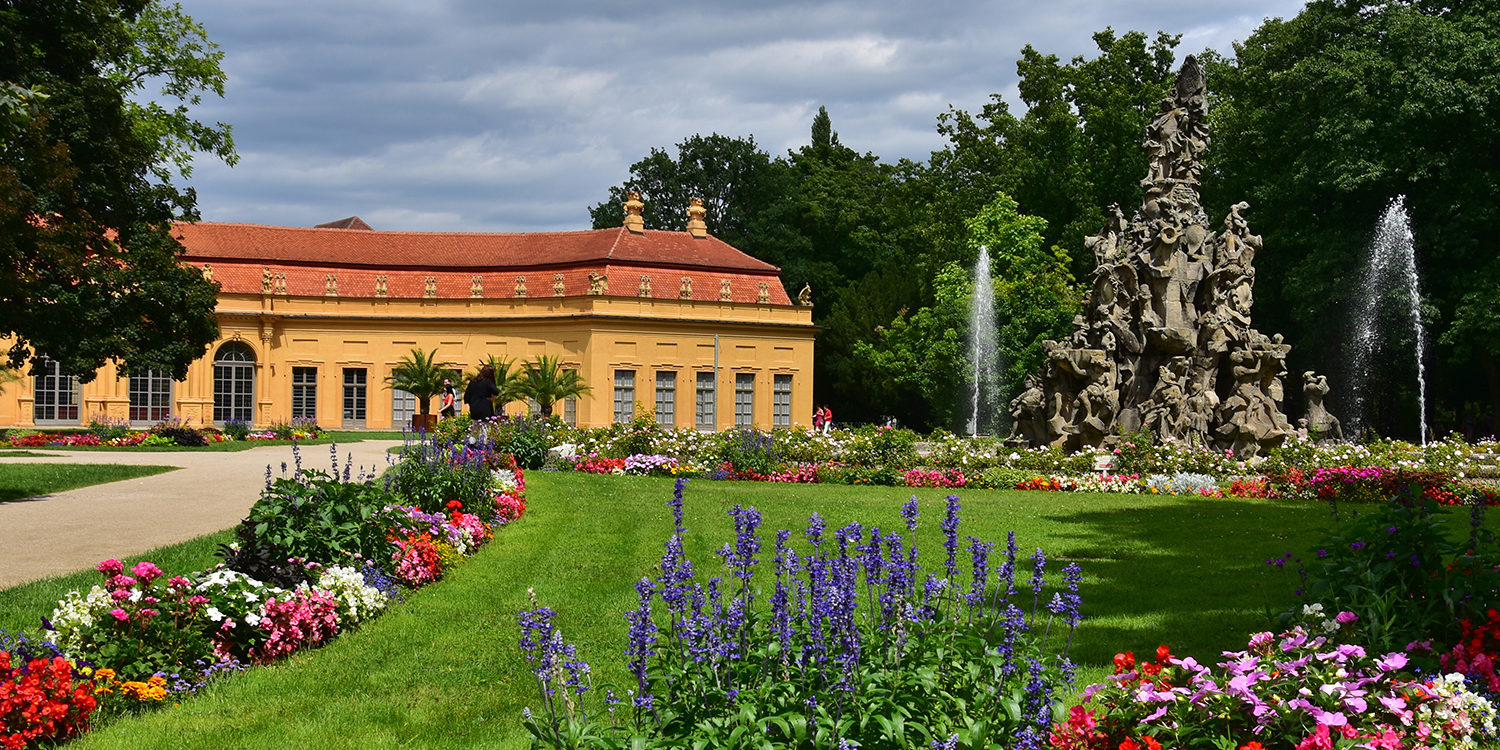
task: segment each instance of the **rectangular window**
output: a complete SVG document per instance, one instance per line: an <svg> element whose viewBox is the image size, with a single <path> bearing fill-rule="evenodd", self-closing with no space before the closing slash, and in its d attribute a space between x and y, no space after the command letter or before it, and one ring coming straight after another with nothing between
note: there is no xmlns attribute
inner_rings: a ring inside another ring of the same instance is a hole
<svg viewBox="0 0 1500 750"><path fill-rule="evenodd" d="M292 419L299 419L316 421L317 417L316 389L317 367L292 367Z"/></svg>
<svg viewBox="0 0 1500 750"><path fill-rule="evenodd" d="M414 394L400 389L392 389L392 429L403 429L412 425L412 417L417 413L416 398Z"/></svg>
<svg viewBox="0 0 1500 750"><path fill-rule="evenodd" d="M129 411L129 421L139 423L153 423L165 420L171 415L172 381L167 373L149 369L141 373L130 374L128 389L130 402Z"/></svg>
<svg viewBox="0 0 1500 750"><path fill-rule="evenodd" d="M792 375L788 374L775 374L773 378L773 427L790 427L791 423Z"/></svg>
<svg viewBox="0 0 1500 750"><path fill-rule="evenodd" d="M737 373L735 381L735 426L740 427L754 427L754 405L755 373Z"/></svg>
<svg viewBox="0 0 1500 750"><path fill-rule="evenodd" d="M343 426L350 427L363 428L366 417L366 407L367 373L365 368L343 368Z"/></svg>
<svg viewBox="0 0 1500 750"><path fill-rule="evenodd" d="M617 423L627 422L634 418L635 387L635 372L631 370L616 370L614 385L614 420Z"/></svg>
<svg viewBox="0 0 1500 750"><path fill-rule="evenodd" d="M55 422L71 422L76 423L79 419L79 386L76 376L62 374L58 362L42 356L34 366L34 395L33 420L38 423Z"/></svg>
<svg viewBox="0 0 1500 750"><path fill-rule="evenodd" d="M533 416L539 416L541 413L541 407L539 403L532 398L527 397L526 401L527 405L527 414Z"/></svg>
<svg viewBox="0 0 1500 750"><path fill-rule="evenodd" d="M576 396L570 396L563 401L563 419L566 424L570 426L576 427L577 423L577 409L578 401ZM569 372L577 374L577 370L566 370Z"/></svg>
<svg viewBox="0 0 1500 750"><path fill-rule="evenodd" d="M676 378L676 371L656 371L656 383L655 400L656 410L655 414L657 424L669 427L675 426Z"/></svg>
<svg viewBox="0 0 1500 750"><path fill-rule="evenodd" d="M696 407L695 422L697 429L705 431L713 431L717 430L716 407L716 391L715 372L697 372L696 377Z"/></svg>

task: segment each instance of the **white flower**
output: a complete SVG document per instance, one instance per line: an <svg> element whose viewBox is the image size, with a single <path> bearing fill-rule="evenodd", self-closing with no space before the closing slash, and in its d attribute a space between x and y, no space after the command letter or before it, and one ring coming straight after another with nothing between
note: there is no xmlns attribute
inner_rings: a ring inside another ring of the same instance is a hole
<svg viewBox="0 0 1500 750"><path fill-rule="evenodd" d="M209 618L214 622L220 622L224 616L222 612L215 607L209 607L206 612Z"/></svg>
<svg viewBox="0 0 1500 750"><path fill-rule="evenodd" d="M256 626L260 622L261 618L257 613L247 613L245 616L245 621L247 625Z"/></svg>

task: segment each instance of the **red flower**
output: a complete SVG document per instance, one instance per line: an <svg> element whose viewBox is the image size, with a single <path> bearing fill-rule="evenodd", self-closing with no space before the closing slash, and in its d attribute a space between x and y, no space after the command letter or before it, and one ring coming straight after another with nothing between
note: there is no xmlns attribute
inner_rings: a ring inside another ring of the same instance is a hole
<svg viewBox="0 0 1500 750"><path fill-rule="evenodd" d="M1144 736L1141 738L1147 750L1162 750L1162 745L1152 737L1148 736Z"/></svg>
<svg viewBox="0 0 1500 750"><path fill-rule="evenodd" d="M1119 743L1118 750L1141 750L1141 746L1133 740L1127 739Z"/></svg>
<svg viewBox="0 0 1500 750"><path fill-rule="evenodd" d="M1240 747L1239 750L1264 750L1263 746L1257 741L1253 741L1249 743Z"/></svg>
<svg viewBox="0 0 1500 750"><path fill-rule="evenodd" d="M1118 674L1132 670L1136 664L1133 652L1126 652L1124 653L1117 653L1114 658L1115 669L1115 673Z"/></svg>
<svg viewBox="0 0 1500 750"><path fill-rule="evenodd" d="M445 507L451 510L457 510L463 508L463 502L456 500L451 500L447 502Z"/></svg>
<svg viewBox="0 0 1500 750"><path fill-rule="evenodd" d="M1171 657L1171 653L1169 648L1167 645L1163 644L1156 649L1156 661L1161 664L1166 664Z"/></svg>

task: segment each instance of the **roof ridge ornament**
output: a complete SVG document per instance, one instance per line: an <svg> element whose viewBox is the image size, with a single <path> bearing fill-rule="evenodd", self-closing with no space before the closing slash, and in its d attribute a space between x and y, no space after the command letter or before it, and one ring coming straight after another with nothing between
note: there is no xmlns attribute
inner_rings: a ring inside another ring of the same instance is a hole
<svg viewBox="0 0 1500 750"><path fill-rule="evenodd" d="M645 204L641 200L641 194L636 191L629 191L626 195L626 200L623 205L625 215L623 224L624 228L633 233L644 233L644 225L643 212Z"/></svg>
<svg viewBox="0 0 1500 750"><path fill-rule="evenodd" d="M692 197L689 201L689 206L686 210L687 218L686 231L693 237L697 239L706 238L708 234L705 219L707 211L703 206L703 199L699 197Z"/></svg>

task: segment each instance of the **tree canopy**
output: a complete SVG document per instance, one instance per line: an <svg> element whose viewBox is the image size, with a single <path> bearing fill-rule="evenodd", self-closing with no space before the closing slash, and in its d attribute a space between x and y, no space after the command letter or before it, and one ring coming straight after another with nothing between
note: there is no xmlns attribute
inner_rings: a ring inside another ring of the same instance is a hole
<svg viewBox="0 0 1500 750"><path fill-rule="evenodd" d="M779 157L761 153L750 139L693 136L679 144L677 158L658 149L632 169L634 184L649 195L664 195L668 217L647 225L679 230L688 194L728 195L710 175L741 175L710 231L753 255L777 265L790 292L812 282L815 323L822 327L816 350L815 400L835 403L848 422L892 414L919 426L953 424L953 403L962 390L945 358L961 357L962 304L972 285L965 271L982 241L995 256L1007 389L1013 392L1038 355L1040 340L1065 333L1077 280L1093 270L1082 240L1102 227L1108 205L1139 206L1147 163L1141 135L1173 81L1179 36L1106 29L1092 36L1098 53L1066 61L1028 45L1016 61L1023 113L1016 114L998 93L976 113L953 108L938 115L936 129L948 142L926 160L887 162L840 137L826 108L812 118L808 144ZM1314 0L1293 20L1268 20L1230 56L1204 53L1213 122L1202 191L1211 216L1222 217L1232 203L1250 201L1252 229L1265 237L1265 251L1257 256L1255 327L1292 343L1291 369L1327 371L1336 390L1328 405L1338 411L1346 313L1376 220L1392 197L1406 194L1417 239L1428 330L1437 346L1429 364L1437 413L1451 424L1465 410L1500 417L1500 258L1493 250L1492 228L1500 224L1500 107L1500 16L1483 4L1401 0ZM1381 432L1415 437L1414 372L1391 366L1373 401L1402 404L1377 424ZM623 186L593 211L596 226L617 226Z"/></svg>
<svg viewBox="0 0 1500 750"><path fill-rule="evenodd" d="M1332 372L1335 383L1344 383L1349 309L1378 217L1395 196L1405 195L1416 240L1422 293L1430 307L1424 324L1439 345L1427 367L1450 419L1488 397L1490 415L1500 414L1500 374L1497 370L1495 309L1500 306L1500 257L1494 250L1495 227L1500 226L1500 76L1500 18L1487 3L1377 2L1313 1L1295 19L1267 21L1227 59L1210 56L1208 66L1214 136L1204 193L1222 209L1231 201L1249 200L1267 249L1257 260L1257 326L1290 334L1294 368ZM1385 410L1372 421L1382 433L1415 435L1416 403L1413 345L1409 338L1393 341L1375 361L1386 361L1373 401L1404 406ZM1348 392L1336 386L1329 407L1337 409Z"/></svg>
<svg viewBox="0 0 1500 750"><path fill-rule="evenodd" d="M177 7L154 0L17 0L0 8L0 111L0 278L0 336L9 337L8 363L18 369L40 354L59 362L62 370L88 381L107 360L120 361L126 370L149 368L168 371L179 379L217 336L215 287L178 259L182 247L171 234L172 221L197 219L194 190L177 184L190 176L193 155L204 152L233 164L236 158L229 126L195 121L189 111L207 93L223 96L222 54L200 26Z"/></svg>

